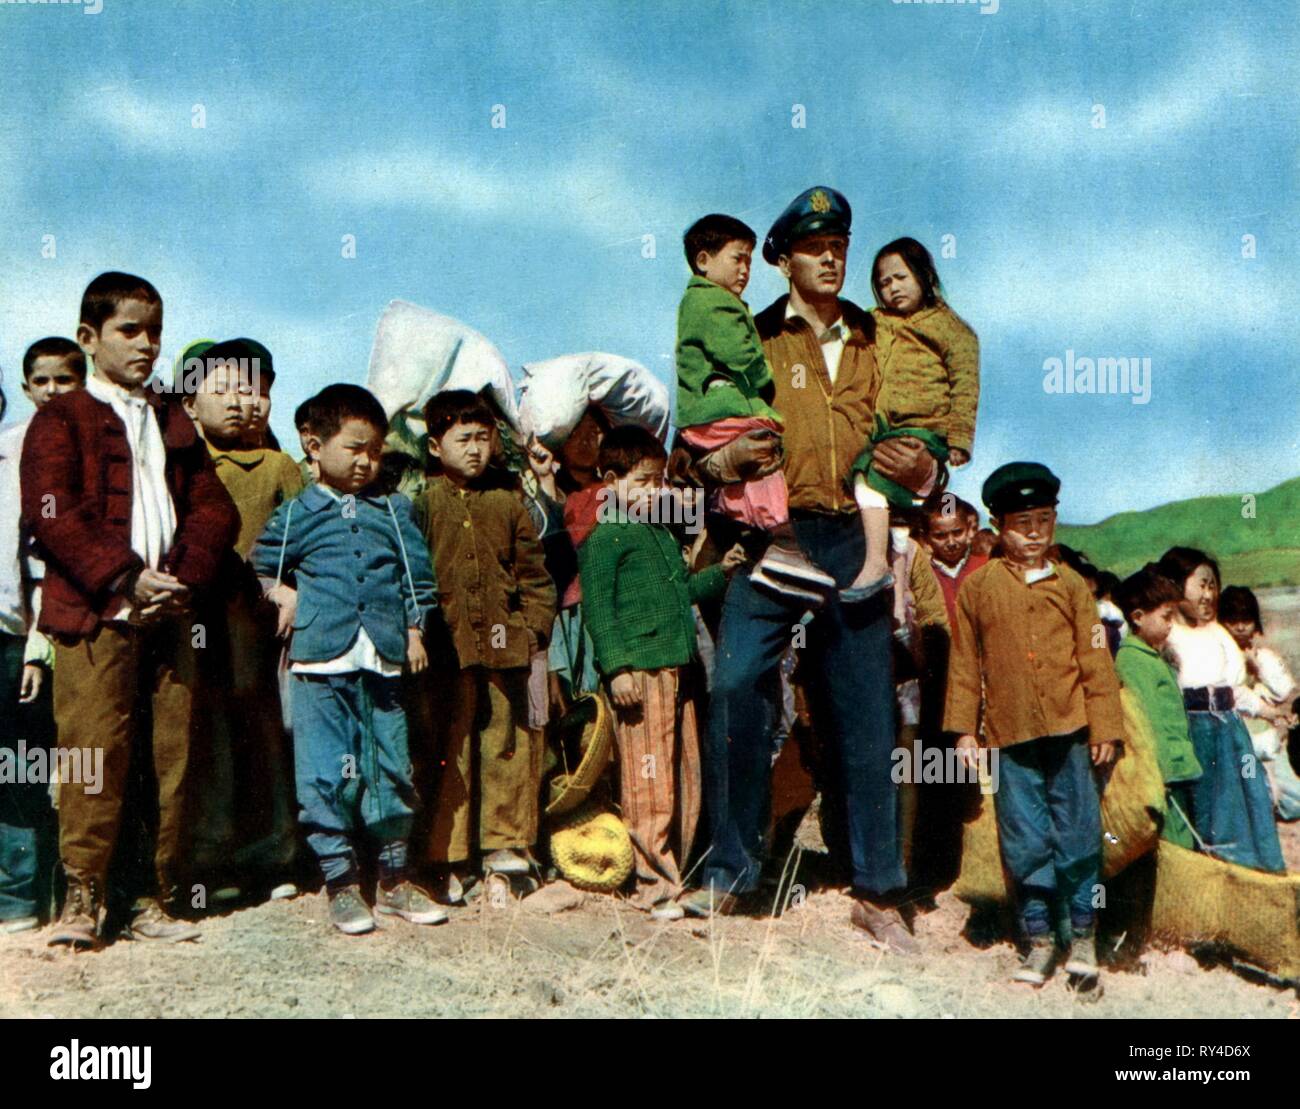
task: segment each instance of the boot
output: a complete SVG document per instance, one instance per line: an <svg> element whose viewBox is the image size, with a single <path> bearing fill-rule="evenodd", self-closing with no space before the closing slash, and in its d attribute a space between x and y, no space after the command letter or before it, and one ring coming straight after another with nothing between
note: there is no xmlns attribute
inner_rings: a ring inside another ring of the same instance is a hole
<svg viewBox="0 0 1300 1109"><path fill-rule="evenodd" d="M50 946L65 944L74 947L97 947L100 942L100 931L104 913L101 888L101 883L95 879L82 879L69 874L67 878L67 893L62 913L55 925L48 940Z"/></svg>
<svg viewBox="0 0 1300 1109"><path fill-rule="evenodd" d="M154 898L145 898L138 902L127 930L129 938L137 940L174 943L198 939L201 934L200 929L190 923L176 919L167 912L161 900Z"/></svg>

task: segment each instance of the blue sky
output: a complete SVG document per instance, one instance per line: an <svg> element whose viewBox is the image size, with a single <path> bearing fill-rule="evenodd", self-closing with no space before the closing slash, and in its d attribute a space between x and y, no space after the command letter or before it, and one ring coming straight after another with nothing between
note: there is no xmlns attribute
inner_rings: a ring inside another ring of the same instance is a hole
<svg viewBox="0 0 1300 1109"><path fill-rule="evenodd" d="M0 3L0 363L14 418L29 411L17 390L22 350L41 334L73 332L81 288L98 271L119 267L149 277L165 296L164 358L195 337L252 334L274 350L278 374L273 425L288 444L293 406L330 380L363 381L376 319L389 299L404 298L466 320L496 342L512 366L573 351L609 349L670 375L677 300L687 277L679 235L696 216L718 209L745 218L761 235L794 194L820 183L847 193L856 213L846 296L869 305L868 267L878 245L906 233L938 249L954 235L957 255L937 260L951 303L981 335L983 394L973 462L953 485L972 500L990 469L1015 457L1045 460L1064 478L1062 517L1075 523L1201 493L1260 491L1300 472L1296 88L1299 84L1297 4L1257 0L1250 5L1002 0L993 15L974 4L626 3L223 2L102 0L102 11ZM1045 394L1043 361L1075 355L1150 357L1152 398ZM783 291L777 272L759 262L746 298L757 311ZM356 258L342 258L342 236L356 236ZM655 235L656 257L643 258L643 235ZM505 105L505 128L491 127L495 104ZM1254 235L1255 258L1243 258L1242 235ZM54 235L56 258L41 257L45 235ZM805 109L806 127L791 127L794 104Z"/></svg>

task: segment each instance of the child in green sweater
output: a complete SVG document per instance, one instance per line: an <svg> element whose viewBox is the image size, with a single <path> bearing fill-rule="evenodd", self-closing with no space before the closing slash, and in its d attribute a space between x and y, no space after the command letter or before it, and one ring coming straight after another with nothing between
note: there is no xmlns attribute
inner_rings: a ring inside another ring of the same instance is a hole
<svg viewBox="0 0 1300 1109"><path fill-rule="evenodd" d="M741 298L749 280L755 234L745 223L730 216L712 213L693 223L684 238L686 256L693 273L679 307L676 352L678 387L674 419L682 442L696 455L707 454L747 436L780 441L782 418L764 399L772 393L772 377L751 312ZM719 486L713 494L710 509L750 529L770 534L772 541L750 576L759 585L818 605L835 580L808 560L795 542L791 528L785 477L779 468L773 472L744 475L744 480Z"/></svg>
<svg viewBox="0 0 1300 1109"><path fill-rule="evenodd" d="M1189 733L1188 720L1176 671L1160 654L1167 641L1182 594L1180 587L1159 573L1152 563L1117 585L1113 594L1133 633L1122 640L1114 663L1122 684L1134 692L1151 725L1156 742L1156 756L1166 787L1166 813L1162 836L1169 841L1190 849L1194 848L1192 783L1203 776Z"/></svg>
<svg viewBox="0 0 1300 1109"><path fill-rule="evenodd" d="M723 594L727 575L744 561L744 550L735 545L720 563L690 574L676 537L661 521L660 507L668 503L662 483L668 454L655 435L635 426L611 429L600 445L598 467L605 489L597 526L578 552L585 618L594 646L597 665L615 707L615 733L619 752L622 816L634 845L636 884L633 902L660 920L680 919L685 913L676 902L700 810L701 781L695 706L690 687L690 666L697 654L693 603Z"/></svg>

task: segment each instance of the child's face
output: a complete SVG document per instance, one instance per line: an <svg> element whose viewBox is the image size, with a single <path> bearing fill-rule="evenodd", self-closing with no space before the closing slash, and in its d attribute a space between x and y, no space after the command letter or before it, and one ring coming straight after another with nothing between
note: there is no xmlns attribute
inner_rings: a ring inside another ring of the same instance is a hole
<svg viewBox="0 0 1300 1109"><path fill-rule="evenodd" d="M236 444L247 429L247 415L251 391L236 369L218 365L206 375L197 391L183 398L183 402L192 419L198 424L207 440L217 446L222 447Z"/></svg>
<svg viewBox="0 0 1300 1109"><path fill-rule="evenodd" d="M838 295L844 283L847 259L848 239L841 235L815 235L800 240L792 246L791 253L778 259L781 272L804 299L821 300Z"/></svg>
<svg viewBox="0 0 1300 1109"><path fill-rule="evenodd" d="M619 477L611 471L606 473L604 480L606 486L614 490L619 507L629 512L645 512L662 487L665 469L664 459L642 459L625 476Z"/></svg>
<svg viewBox="0 0 1300 1109"><path fill-rule="evenodd" d="M263 380L245 401L247 406L245 411L246 423L243 439L250 446L260 446L264 444L268 426L271 407L270 386Z"/></svg>
<svg viewBox="0 0 1300 1109"><path fill-rule="evenodd" d="M38 411L54 396L73 391L84 386L84 376L72 368L65 357L57 355L41 355L35 359L30 374L23 383L23 391Z"/></svg>
<svg viewBox="0 0 1300 1109"><path fill-rule="evenodd" d="M974 535L975 523L958 512L936 514L929 517L927 523L927 542L935 558L946 566L956 566L968 555Z"/></svg>
<svg viewBox="0 0 1300 1109"><path fill-rule="evenodd" d="M715 253L700 251L696 258L696 264L701 276L741 297L748 283L752 264L753 244L742 240L731 240Z"/></svg>
<svg viewBox="0 0 1300 1109"><path fill-rule="evenodd" d="M1163 647L1168 639L1178 606L1176 602L1168 601L1163 603L1149 611L1138 609L1133 612L1131 621L1139 638L1157 650Z"/></svg>
<svg viewBox="0 0 1300 1109"><path fill-rule="evenodd" d="M1226 621L1224 626L1242 650L1249 649L1258 631L1253 619Z"/></svg>
<svg viewBox="0 0 1300 1109"><path fill-rule="evenodd" d="M1054 507L1039 507L1004 515L999 520L999 530L1003 545L1004 556L1010 561L1028 568L1039 568L1043 566L1046 552L1053 542L1056 512Z"/></svg>
<svg viewBox="0 0 1300 1109"><path fill-rule="evenodd" d="M916 311L921 305L923 297L922 287L900 254L889 254L881 258L877 264L876 281L883 302L890 310L903 315L908 315Z"/></svg>
<svg viewBox="0 0 1300 1109"><path fill-rule="evenodd" d="M455 483L464 483L478 478L485 470L491 458L493 429L484 424L462 422L454 425L436 439L431 436L429 440L429 450L431 455L439 460L444 473Z"/></svg>
<svg viewBox="0 0 1300 1109"><path fill-rule="evenodd" d="M98 331L86 324L78 326L77 341L93 360L95 372L101 377L130 391L142 386L151 377L160 349L162 322L162 305L131 299L120 302L112 316L105 321Z"/></svg>
<svg viewBox="0 0 1300 1109"><path fill-rule="evenodd" d="M1201 565L1185 581L1184 594L1195 615L1198 625L1210 624L1216 619L1219 588L1213 570L1207 565Z"/></svg>
<svg viewBox="0 0 1300 1109"><path fill-rule="evenodd" d="M384 438L380 430L366 420L349 417L335 435L323 442L316 434L308 436L308 455L318 465L319 481L343 493L357 493L374 482L379 474Z"/></svg>
<svg viewBox="0 0 1300 1109"><path fill-rule="evenodd" d="M597 464L600 446L603 439L603 431L597 419L588 410L560 449L561 460L568 471L594 471Z"/></svg>

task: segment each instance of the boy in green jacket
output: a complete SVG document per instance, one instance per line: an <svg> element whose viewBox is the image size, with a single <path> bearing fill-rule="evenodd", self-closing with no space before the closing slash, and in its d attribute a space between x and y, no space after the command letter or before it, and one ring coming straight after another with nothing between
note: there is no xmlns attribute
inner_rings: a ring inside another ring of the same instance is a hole
<svg viewBox="0 0 1300 1109"><path fill-rule="evenodd" d="M645 429L628 426L612 429L602 441L597 469L604 483L596 528L578 552L585 618L593 642L597 664L615 707L615 729L620 761L622 815L634 846L637 887L633 902L659 920L679 919L685 914L675 900L700 811L700 770L695 707L689 691L688 665L697 657L693 603L722 595L728 574L744 561L743 549L734 546L720 563L689 575L680 545L666 524L673 503L662 484L668 454L657 438ZM678 831L676 850L672 843L674 822Z"/></svg>
<svg viewBox="0 0 1300 1109"><path fill-rule="evenodd" d="M1152 727L1156 742L1157 759L1166 787L1166 815L1162 835L1168 841L1193 850L1194 846L1193 784L1203 774L1191 740L1183 697L1174 669L1159 653L1167 641L1175 612L1184 595L1182 589L1149 564L1116 586L1114 597L1133 633L1122 640L1114 663L1121 682L1135 693Z"/></svg>
<svg viewBox="0 0 1300 1109"><path fill-rule="evenodd" d="M676 344L677 398L674 418L681 440L698 458L746 436L778 440L783 427L780 415L765 401L773 393L772 376L752 315L741 297L748 282L756 237L752 229L734 217L712 213L695 222L684 236L685 255L693 273L679 306ZM779 467L772 472L741 474L739 480L716 488L709 509L738 523L767 548L751 575L753 582L816 606L835 585L833 577L814 565L800 549L790 527L787 487Z"/></svg>

